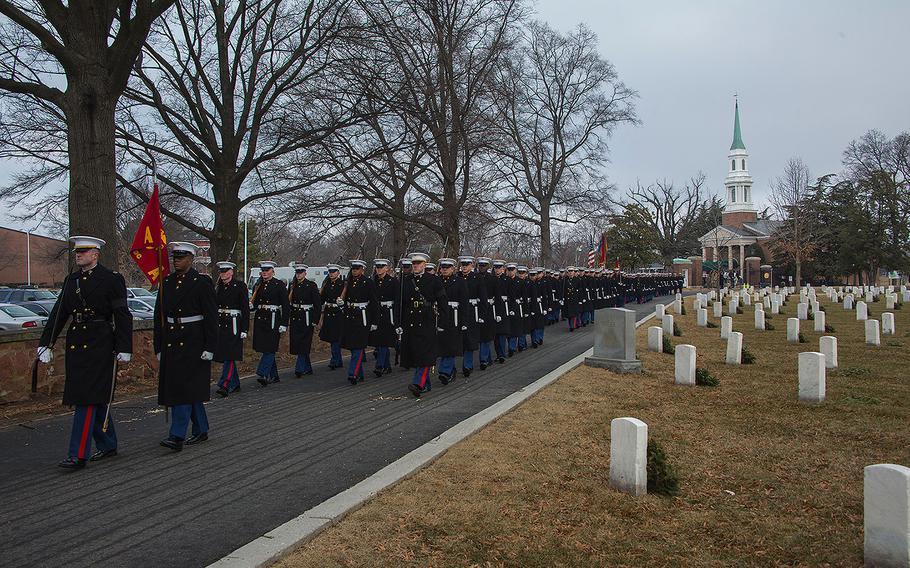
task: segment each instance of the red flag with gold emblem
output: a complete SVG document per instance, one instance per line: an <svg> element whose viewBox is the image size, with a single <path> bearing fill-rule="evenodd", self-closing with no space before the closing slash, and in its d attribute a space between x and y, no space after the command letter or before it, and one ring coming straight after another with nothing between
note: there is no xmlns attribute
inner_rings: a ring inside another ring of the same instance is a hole
<svg viewBox="0 0 910 568"><path fill-rule="evenodd" d="M158 187L156 179L152 194L133 240L130 251L131 256L152 284L156 284L169 273L169 261L166 248L167 243L160 212L160 205Z"/></svg>

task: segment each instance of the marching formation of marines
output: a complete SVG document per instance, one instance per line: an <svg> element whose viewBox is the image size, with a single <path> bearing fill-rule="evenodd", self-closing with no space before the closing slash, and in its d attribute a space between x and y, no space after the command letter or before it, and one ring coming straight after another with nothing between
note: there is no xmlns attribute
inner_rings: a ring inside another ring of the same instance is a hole
<svg viewBox="0 0 910 568"><path fill-rule="evenodd" d="M283 335L289 332L288 351L296 357L294 372L297 379L314 373L310 355L317 326L319 339L330 345L329 370L345 368L342 349L348 350L347 380L354 386L364 382L371 347L376 378L392 372L393 364L414 371L408 389L417 398L431 390L433 374L445 386L460 375L470 377L476 366L482 371L525 350L543 346L546 328L566 320L570 332L594 322L595 310L682 291L683 277L668 273L623 274L618 271L574 266L556 270L468 255L440 259L434 265L427 254L417 251L402 259L395 270L387 258L374 259L372 275L366 276L367 262L352 259L346 279L338 265L329 265L321 287L307 277L308 265L293 262L294 276L288 284L275 276L276 262L261 261L259 278L248 295L246 283L234 278L235 263L218 261L218 282L192 268L199 247L188 242L169 243L174 269L160 284L155 309L153 346L159 362L158 402L171 414L169 434L160 444L174 451L208 440L209 426L204 404L210 397L211 365L214 360L223 365L216 392L222 398L241 390L237 363L243 360L245 339L252 333L252 349L261 354L255 375L262 388L280 381L276 358ZM72 236L78 270L67 277L39 344L37 360L50 363L54 342L68 320L64 403L76 407L68 456L59 466L79 470L88 462L117 455L117 441L110 409L114 394L117 363L130 361L132 350L132 320L127 307L124 277L96 263L104 241L93 237Z"/></svg>

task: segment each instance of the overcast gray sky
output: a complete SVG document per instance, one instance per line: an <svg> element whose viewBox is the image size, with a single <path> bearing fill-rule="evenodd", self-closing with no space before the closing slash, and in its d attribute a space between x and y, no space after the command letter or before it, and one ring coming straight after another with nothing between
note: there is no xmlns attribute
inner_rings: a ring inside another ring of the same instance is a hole
<svg viewBox="0 0 910 568"><path fill-rule="evenodd" d="M910 129L910 44L905 27L910 20L910 0L833 0L691 1L537 0L537 17L564 31L584 22L599 35L602 55L614 63L622 80L639 92L638 110L642 125L618 129L611 141L610 177L623 191L639 179L646 183L664 177L681 183L701 170L707 175L710 189L720 194L727 166L726 157L732 138L734 93L739 92L744 143L749 153L755 200L760 205L766 200L771 179L780 174L788 158L801 155L815 175L840 171L841 153L848 143L874 127L891 136ZM0 224L17 226L2 210Z"/></svg>
<svg viewBox="0 0 910 568"><path fill-rule="evenodd" d="M910 39L905 28L910 20L910 0L864 0L660 1L537 0L537 17L564 31L584 22L599 35L602 55L614 64L622 80L640 93L638 112L643 124L619 129L612 138L609 176L623 192L639 178L643 183L666 177L681 182L702 169L712 190L723 190L727 153L732 140L734 93L739 95L743 139L749 154L757 205L766 200L772 178L779 176L790 156L802 156L814 176L840 171L841 154L848 143L874 127L891 136L910 129Z"/></svg>

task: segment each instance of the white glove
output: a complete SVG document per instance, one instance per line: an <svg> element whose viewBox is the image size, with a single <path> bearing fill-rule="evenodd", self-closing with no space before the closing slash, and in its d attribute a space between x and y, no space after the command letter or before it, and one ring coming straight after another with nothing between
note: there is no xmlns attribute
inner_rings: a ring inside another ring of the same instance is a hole
<svg viewBox="0 0 910 568"><path fill-rule="evenodd" d="M201 359L206 361L210 361L213 360L213 352L203 351L201 355Z"/></svg>
<svg viewBox="0 0 910 568"><path fill-rule="evenodd" d="M509 314L510 316L514 316L515 314L515 312L514 311L510 311Z"/></svg>
<svg viewBox="0 0 910 568"><path fill-rule="evenodd" d="M500 315L499 317L498 314L495 319L497 323L498 322L501 322L502 319Z"/></svg>
<svg viewBox="0 0 910 568"><path fill-rule="evenodd" d="M437 332L443 332L446 331L442 328L437 327Z"/></svg>
<svg viewBox="0 0 910 568"><path fill-rule="evenodd" d="M378 328L378 326L374 324L370 326L370 331L376 331Z"/></svg>
<svg viewBox="0 0 910 568"><path fill-rule="evenodd" d="M131 358L131 353L117 353L117 361L120 362L130 362Z"/></svg>
<svg viewBox="0 0 910 568"><path fill-rule="evenodd" d="M53 357L52 351L47 347L38 347L36 355L39 361L46 364L50 363Z"/></svg>
<svg viewBox="0 0 910 568"><path fill-rule="evenodd" d="M160 352L158 353L156 353L156 357L159 362L160 362L161 358L161 356Z"/></svg>
<svg viewBox="0 0 910 568"><path fill-rule="evenodd" d="M337 298L335 302L337 306L342 306L344 305L344 301L341 297Z"/></svg>
<svg viewBox="0 0 910 568"><path fill-rule="evenodd" d="M461 326L461 330L464 331L468 329L466 326Z"/></svg>
<svg viewBox="0 0 910 568"><path fill-rule="evenodd" d="M395 329L397 335L402 335L403 331L404 330L400 327L399 327Z"/></svg>
<svg viewBox="0 0 910 568"><path fill-rule="evenodd" d="M247 337L247 333L245 332L241 332L240 334L240 338L242 339L246 339Z"/></svg>
<svg viewBox="0 0 910 568"><path fill-rule="evenodd" d="M481 324L485 323L483 319L482 318L478 318L478 323L482 323Z"/></svg>
<svg viewBox="0 0 910 568"><path fill-rule="evenodd" d="M287 331L287 327L285 326L279 326L278 330L280 334L284 333Z"/></svg>

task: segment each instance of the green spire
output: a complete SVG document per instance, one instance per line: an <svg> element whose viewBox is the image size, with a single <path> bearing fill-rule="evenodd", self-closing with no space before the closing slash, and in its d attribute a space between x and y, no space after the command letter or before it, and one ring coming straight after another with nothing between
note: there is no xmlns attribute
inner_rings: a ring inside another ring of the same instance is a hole
<svg viewBox="0 0 910 568"><path fill-rule="evenodd" d="M733 142L730 149L732 150L737 149L745 150L744 144L742 140L739 114L738 105L738 99L735 105L735 112L734 133Z"/></svg>

